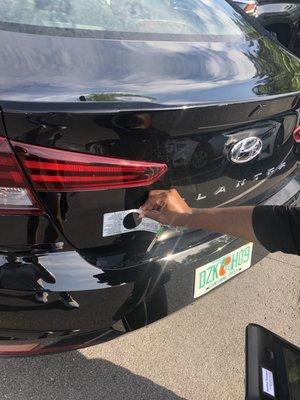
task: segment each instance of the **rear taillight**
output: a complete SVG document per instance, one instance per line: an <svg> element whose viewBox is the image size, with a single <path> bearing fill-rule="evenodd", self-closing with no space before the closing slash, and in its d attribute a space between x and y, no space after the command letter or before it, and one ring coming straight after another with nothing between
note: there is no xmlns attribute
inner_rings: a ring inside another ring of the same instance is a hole
<svg viewBox="0 0 300 400"><path fill-rule="evenodd" d="M255 2L251 2L249 3L245 6L244 11L249 14L253 14L256 11L257 5Z"/></svg>
<svg viewBox="0 0 300 400"><path fill-rule="evenodd" d="M41 214L43 211L37 200L30 190L29 186L27 183L25 175L19 165L9 144L5 138L0 137L0 213L9 214Z"/></svg>
<svg viewBox="0 0 300 400"><path fill-rule="evenodd" d="M11 344L0 344L0 355L24 355L27 353L32 353L34 349L36 349L39 345L39 343L17 344L9 343Z"/></svg>
<svg viewBox="0 0 300 400"><path fill-rule="evenodd" d="M234 0L237 5L243 9L246 13L250 14L254 14L255 10L256 12L257 6L258 4L256 0Z"/></svg>
<svg viewBox="0 0 300 400"><path fill-rule="evenodd" d="M300 143L300 126L299 126L294 130L293 134L293 138L296 143Z"/></svg>
<svg viewBox="0 0 300 400"><path fill-rule="evenodd" d="M55 149L20 143L12 142L15 150L35 189L39 191L59 191L63 192L78 191L89 191L103 189L125 188L151 185L156 181L168 170L165 164L137 161L130 161L122 159L113 158Z"/></svg>

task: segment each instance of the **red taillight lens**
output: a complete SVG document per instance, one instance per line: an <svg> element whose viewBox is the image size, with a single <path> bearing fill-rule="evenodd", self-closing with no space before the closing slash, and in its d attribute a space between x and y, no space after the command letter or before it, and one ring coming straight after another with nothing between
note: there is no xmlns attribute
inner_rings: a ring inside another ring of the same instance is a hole
<svg viewBox="0 0 300 400"><path fill-rule="evenodd" d="M37 348L39 344L37 343L31 343L27 344L0 344L0 355L22 355L27 353L31 353L33 350Z"/></svg>
<svg viewBox="0 0 300 400"><path fill-rule="evenodd" d="M23 172L18 164L18 163L10 146L5 138L0 137L0 213L11 214L38 214L43 213L43 211L37 200L31 192Z"/></svg>
<svg viewBox="0 0 300 400"><path fill-rule="evenodd" d="M244 9L245 12L249 14L253 14L255 11L257 6L256 3L250 3L246 5Z"/></svg>
<svg viewBox="0 0 300 400"><path fill-rule="evenodd" d="M35 189L41 191L60 191L64 192L77 191L87 191L105 189L125 188L151 185L157 180L168 170L165 164L126 160L87 154L70 151L61 150L14 142L12 142L21 162L28 174Z"/></svg>
<svg viewBox="0 0 300 400"><path fill-rule="evenodd" d="M296 143L300 143L300 126L299 126L294 130L293 134L293 138Z"/></svg>

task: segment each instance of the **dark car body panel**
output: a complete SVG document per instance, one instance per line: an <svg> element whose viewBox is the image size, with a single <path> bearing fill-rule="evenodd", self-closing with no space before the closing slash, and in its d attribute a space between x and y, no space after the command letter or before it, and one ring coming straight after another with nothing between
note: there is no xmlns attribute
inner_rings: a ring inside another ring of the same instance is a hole
<svg viewBox="0 0 300 400"><path fill-rule="evenodd" d="M243 104L227 106L225 113L219 113L221 122L219 127L215 109L210 112L210 107L203 107L200 114L199 109L162 111L152 111L151 116L154 127L144 131L126 128L125 124L133 120L136 113L124 113L120 116L114 113L101 115L95 112L87 114L73 112L72 114L62 113L41 114L5 113L6 123L10 138L19 141L18 147L22 147L21 141L67 149L74 149L95 154L132 159L145 159L157 162L168 162L169 172L151 188L176 187L194 207L207 207L239 204L249 202L276 185L296 167L292 149L291 132L296 123L297 114L285 111L285 106L289 111L295 100L295 96L280 100L265 101L262 113L268 114L280 107L276 117L265 119L263 123L252 121L256 117L250 115L248 125L245 121L237 125L239 110L244 111ZM58 195L39 192L41 200L66 237L77 249L84 250L98 248L99 258L98 262L107 266L106 253L114 264L120 256L120 264L138 256L144 259L146 250L153 238L153 234L136 232L106 238L102 238L102 214L121 210L138 208L143 202L150 187L143 188L117 189L94 192L81 192L63 193L59 195L59 214L57 204ZM256 130L256 135L261 128L264 148L259 158L242 169L230 163L223 151L228 138L236 134L249 136L249 127ZM207 156L203 165L196 169L191 165L193 157L199 147ZM170 148L177 145L185 146L186 162L176 163L176 154L181 152ZM176 118L181 113L181 120L175 129L167 122ZM49 127L50 135L35 127L40 122ZM53 120L59 129L55 131L59 138L53 141ZM249 106L249 115L262 103L256 103ZM17 127L22 125L24 133L20 136ZM24 128L29 120L29 134ZM235 125L229 120L234 115ZM36 130L35 142L31 139ZM87 227L83 232L81 228L82 224ZM67 127L59 132L60 126ZM263 126L271 126L266 130ZM86 130L88 134L82 135Z"/></svg>
<svg viewBox="0 0 300 400"><path fill-rule="evenodd" d="M261 192L275 185L296 166L292 153L291 129L295 126L300 76L299 60L276 46L271 39L252 32L249 37L204 42L113 41L104 39L64 37L0 31L5 44L0 51L1 83L1 102L7 134L11 140L45 146L115 157L168 163L170 172L153 187L177 187L193 206L200 206L199 195L206 196L201 202L201 206L216 206L250 200ZM110 254L127 252L133 247L135 257L144 253L154 235L137 233L102 239L102 214L109 212L140 207L149 188L63 194L63 204L69 214L58 223L69 241L78 249L101 248ZM260 120L278 126L267 140L265 150L256 164L249 164L247 172L231 165L223 151L226 142L231 134L256 127ZM52 194L42 193L42 200L55 221L56 201ZM193 156L199 146L207 159L205 163L192 171ZM142 114L151 118L151 128L139 128L135 121ZM176 148L185 146L185 161ZM226 193L214 194L218 189L226 186ZM235 187L244 178L248 183L242 187ZM89 228L79 235L82 222ZM55 52L55 57L47 62L47 55ZM24 95L28 101L21 102ZM284 167L278 169L283 161ZM291 117L293 122L286 123Z"/></svg>
<svg viewBox="0 0 300 400"><path fill-rule="evenodd" d="M281 0L256 0L256 7L248 14L252 17L275 36L276 36L279 42L284 45L292 51L298 54L298 40L300 33L300 6L299 2L291 0L279 1ZM246 1L240 3L238 0L232 0L244 7L248 4L254 4Z"/></svg>
<svg viewBox="0 0 300 400"><path fill-rule="evenodd" d="M293 50L295 45L300 28L300 6L299 2L293 1L262 0L259 0L256 15L257 20L267 29L279 27L287 28L287 47Z"/></svg>
<svg viewBox="0 0 300 400"><path fill-rule="evenodd" d="M299 120L300 61L260 31L244 28L244 35L237 37L205 37L185 40L148 38L107 37L102 33L92 36L87 32L25 27L14 33L16 27L0 25L0 104L1 108L0 135L7 137L16 156L20 158L20 149L26 144L132 160L167 163L170 171L151 187L75 192L37 192L38 197L47 212L42 216L0 216L0 245L2 273L10 272L10 278L0 279L0 330L3 343L10 337L16 344L25 339L41 343L35 352L69 349L107 340L119 334L113 326L120 321L130 330L146 325L192 302L195 269L241 246L243 241L209 232L167 229L158 244L147 252L155 233L133 232L106 238L102 234L103 214L140 207L151 189L176 187L193 207L205 207L240 204L258 204L268 201L284 203L296 200L299 189L299 174L293 151L292 133ZM256 159L242 167L232 164L227 153L232 143L254 134L262 139L263 149ZM19 274L31 274L23 258L29 254L37 255L41 266L55 277L55 282L42 282L39 289L24 290ZM70 293L79 307L67 308L62 299L63 293ZM40 290L48 293L47 302L38 305L35 296ZM7 255L13 253L19 258L19 267L7 264ZM266 254L257 246L253 263Z"/></svg>
<svg viewBox="0 0 300 400"><path fill-rule="evenodd" d="M4 101L75 102L83 95L88 100L103 102L122 101L132 103L149 103L150 107L154 104L174 105L240 101L254 99L258 96L298 92L298 87L294 75L297 71L298 61L278 49L275 42L266 37L260 37L259 33L253 33L243 38L237 37L216 39L208 37L191 42L166 41L116 40L38 35L16 32L0 31L0 38L2 45L0 51L1 88L0 99ZM289 68L282 66L288 57Z"/></svg>
<svg viewBox="0 0 300 400"><path fill-rule="evenodd" d="M300 14L299 7L299 3L295 1L287 1L265 0L258 0L259 9L259 14L260 18L266 22L274 23L282 21L291 25L298 26L299 22Z"/></svg>
<svg viewBox="0 0 300 400"><path fill-rule="evenodd" d="M34 292L15 291L0 289L1 305L1 326L0 335L2 344L36 343L38 346L31 354L47 353L68 350L92 345L115 338L124 333L124 328L116 323L121 319L128 330L139 328L174 312L194 301L191 288L196 268L218 258L243 244L241 240L210 233L202 242L192 244L185 235L181 238L184 242L181 251L175 249L172 257L158 257L146 263L142 263L125 271L106 271L87 262L76 252L71 250L56 253L46 252L39 257L40 262L58 279L55 284L43 284L50 296L47 304L37 304L34 300ZM285 183L283 189L267 200L265 204L299 203L300 177L299 172ZM79 304L79 308L71 310L63 306L61 299L61 292L69 291ZM262 259L267 253L260 245L254 245L253 264ZM2 266L5 261L2 257Z"/></svg>

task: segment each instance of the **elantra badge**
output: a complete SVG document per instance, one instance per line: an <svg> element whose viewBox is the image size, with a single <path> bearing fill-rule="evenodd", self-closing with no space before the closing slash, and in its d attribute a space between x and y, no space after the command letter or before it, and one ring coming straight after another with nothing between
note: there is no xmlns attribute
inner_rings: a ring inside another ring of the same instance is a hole
<svg viewBox="0 0 300 400"><path fill-rule="evenodd" d="M261 152L263 147L263 143L261 139L257 137L253 136L254 137L249 137L242 140L238 142L233 146L228 155L230 161L236 164L241 164L246 163L256 158Z"/></svg>

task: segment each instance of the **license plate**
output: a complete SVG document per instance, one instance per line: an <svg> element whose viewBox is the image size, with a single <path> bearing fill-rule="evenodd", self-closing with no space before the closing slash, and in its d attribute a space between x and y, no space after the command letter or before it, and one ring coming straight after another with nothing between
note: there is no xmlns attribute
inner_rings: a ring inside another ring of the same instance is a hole
<svg viewBox="0 0 300 400"><path fill-rule="evenodd" d="M228 254L195 270L194 298L197 298L207 293L211 290L247 269L251 266L253 246L253 243L249 243Z"/></svg>

